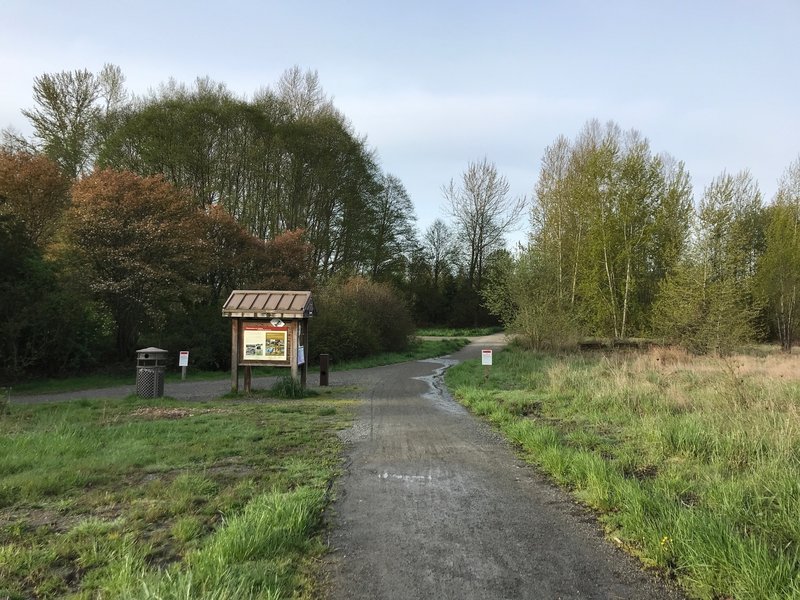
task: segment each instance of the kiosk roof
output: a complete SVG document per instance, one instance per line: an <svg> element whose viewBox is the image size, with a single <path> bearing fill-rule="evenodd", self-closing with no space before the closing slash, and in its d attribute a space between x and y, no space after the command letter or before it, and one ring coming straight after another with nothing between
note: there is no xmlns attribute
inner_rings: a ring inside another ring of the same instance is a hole
<svg viewBox="0 0 800 600"><path fill-rule="evenodd" d="M311 317L314 313L314 306L311 291L241 290L233 290L222 308L222 315L226 317L247 318L265 318L302 319Z"/></svg>

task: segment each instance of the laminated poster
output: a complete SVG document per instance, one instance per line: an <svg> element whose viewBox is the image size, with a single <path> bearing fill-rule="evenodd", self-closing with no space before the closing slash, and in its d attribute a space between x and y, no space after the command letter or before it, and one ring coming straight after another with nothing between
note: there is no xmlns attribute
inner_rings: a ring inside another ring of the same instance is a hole
<svg viewBox="0 0 800 600"><path fill-rule="evenodd" d="M243 328L243 360L252 361L287 361L287 349L288 327L275 327L268 323L244 323Z"/></svg>

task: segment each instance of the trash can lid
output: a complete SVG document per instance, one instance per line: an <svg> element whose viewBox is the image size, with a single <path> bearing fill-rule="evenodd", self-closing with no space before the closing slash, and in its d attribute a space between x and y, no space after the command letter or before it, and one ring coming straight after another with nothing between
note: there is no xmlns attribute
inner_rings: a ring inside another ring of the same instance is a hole
<svg viewBox="0 0 800 600"><path fill-rule="evenodd" d="M168 351L166 350L154 347L149 347L147 348L141 349L136 351L138 355L139 354L147 353L148 354L155 354L159 353L168 354Z"/></svg>

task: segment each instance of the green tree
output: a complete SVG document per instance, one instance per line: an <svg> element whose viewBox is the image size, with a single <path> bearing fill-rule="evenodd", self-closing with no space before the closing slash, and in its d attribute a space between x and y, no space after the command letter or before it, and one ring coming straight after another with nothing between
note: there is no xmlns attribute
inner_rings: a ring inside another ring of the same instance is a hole
<svg viewBox="0 0 800 600"><path fill-rule="evenodd" d="M573 143L561 136L545 151L533 205L531 249L542 260L551 263L555 285L548 287L563 306L568 306L574 320L587 333L625 337L646 328L652 303L660 280L676 266L687 241L691 212L691 184L683 164L665 155L653 155L647 140L636 130L624 132L614 123L602 124L591 120Z"/></svg>
<svg viewBox="0 0 800 600"><path fill-rule="evenodd" d="M116 347L120 359L129 356L134 349L143 328L160 322L166 313L179 307L183 301L197 293L196 281L206 263L204 256L206 250L198 213L190 198L160 177L143 177L127 172L104 170L98 171L74 184L72 191L73 202L67 214L68 252L91 273L91 290L108 308L116 326Z"/></svg>
<svg viewBox="0 0 800 600"><path fill-rule="evenodd" d="M761 293L765 300L777 331L782 350L790 354L797 334L798 306L800 299L800 157L786 171L781 179L774 203L767 210L765 244L765 250L758 263L757 283Z"/></svg>
<svg viewBox="0 0 800 600"><path fill-rule="evenodd" d="M696 219L693 247L686 254L680 267L661 282L652 317L653 330L657 335L697 353L728 354L738 346L752 340L757 335L760 304L756 297L754 274L763 246L763 214L760 191L749 173L743 172L733 176L724 173L713 180L705 190Z"/></svg>
<svg viewBox="0 0 800 600"><path fill-rule="evenodd" d="M59 164L64 174L73 179L89 172L93 166L103 135L103 119L122 105L126 98L123 86L124 78L119 67L107 63L98 76L86 70L64 71L52 74L44 74L34 79L33 92L34 108L22 111L31 123L44 153Z"/></svg>
<svg viewBox="0 0 800 600"><path fill-rule="evenodd" d="M416 217L412 202L400 180L394 176L389 174L382 176L380 189L374 198L369 203L370 214L368 235L369 239L367 270L371 279L401 282L405 274L405 269L410 259L410 252L416 245L415 223Z"/></svg>
<svg viewBox="0 0 800 600"><path fill-rule="evenodd" d="M762 197L757 184L749 172L743 171L733 175L723 173L712 181L706 189L698 211L699 247L707 278L711 280L732 279L738 283L744 293L750 293L758 259L764 248L763 211Z"/></svg>
<svg viewBox="0 0 800 600"><path fill-rule="evenodd" d="M172 82L121 114L117 129L108 138L98 160L102 166L132 171L145 176L160 174L176 186L190 190L198 207L220 205L252 234L265 241L290 230L303 229L305 238L314 248L314 261L321 275L329 276L335 273L366 271L370 265L371 239L364 233L377 228L378 211L371 210L373 201L380 198L381 175L373 155L363 140L354 135L343 116L333 109L321 93L313 76L306 87L302 76L296 94L283 89L279 94L264 89L250 102L235 97L224 85L199 78L192 88Z"/></svg>
<svg viewBox="0 0 800 600"><path fill-rule="evenodd" d="M311 346L316 352L329 354L335 360L366 356L374 353L403 351L408 347L414 328L410 313L401 296L393 286L384 282L373 282L360 277L343 280L330 280L318 293L315 301L318 313L310 327Z"/></svg>
<svg viewBox="0 0 800 600"><path fill-rule="evenodd" d="M658 296L652 311L652 329L657 336L697 354L729 354L743 344L753 339L755 320L759 313L748 303L733 278L710 280L706 278L707 273L701 261L688 259L660 283Z"/></svg>
<svg viewBox="0 0 800 600"><path fill-rule="evenodd" d="M498 256L487 276L487 285L482 293L485 304L492 313L498 316L508 331L518 334L520 342L525 346L539 350L548 349L561 349L575 346L578 340L578 331L570 305L558 297L558 264L543 253L528 250L514 260L508 254Z"/></svg>

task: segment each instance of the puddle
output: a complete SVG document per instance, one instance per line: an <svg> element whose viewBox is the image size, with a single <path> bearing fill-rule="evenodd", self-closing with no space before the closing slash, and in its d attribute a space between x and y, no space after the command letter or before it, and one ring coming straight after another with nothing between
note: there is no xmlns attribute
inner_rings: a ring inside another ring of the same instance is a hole
<svg viewBox="0 0 800 600"><path fill-rule="evenodd" d="M423 394L422 397L431 402L434 407L444 411L456 414L467 414L466 409L455 401L445 386L443 379L446 369L459 363L458 360L443 357L441 358L425 359L417 362L440 364L442 366L434 371L431 375L419 377L415 377L416 380L424 381L429 387L429 391Z"/></svg>

